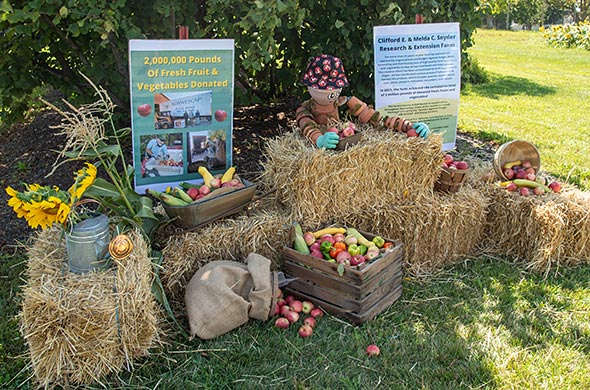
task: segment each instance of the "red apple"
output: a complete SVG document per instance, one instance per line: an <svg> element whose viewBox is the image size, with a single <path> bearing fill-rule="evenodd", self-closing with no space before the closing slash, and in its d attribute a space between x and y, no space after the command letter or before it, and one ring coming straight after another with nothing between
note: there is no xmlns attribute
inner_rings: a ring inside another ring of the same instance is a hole
<svg viewBox="0 0 590 390"><path fill-rule="evenodd" d="M286 316L287 313L291 311L291 309L289 305L287 304L282 304L280 310L280 315L285 316Z"/></svg>
<svg viewBox="0 0 590 390"><path fill-rule="evenodd" d="M275 326L282 329L286 329L289 327L290 323L287 318L282 317L280 317L275 320Z"/></svg>
<svg viewBox="0 0 590 390"><path fill-rule="evenodd" d="M518 186L515 183L511 182L506 186L506 190L510 192L516 192L518 190Z"/></svg>
<svg viewBox="0 0 590 390"><path fill-rule="evenodd" d="M443 161L448 167L454 160L452 155L447 153L443 157Z"/></svg>
<svg viewBox="0 0 590 390"><path fill-rule="evenodd" d="M523 170L526 172L524 173L531 174L529 173L536 174L536 172L534 168L533 167L529 167Z"/></svg>
<svg viewBox="0 0 590 390"><path fill-rule="evenodd" d="M350 261L350 265L353 266L359 265L365 262L366 260L364 256L359 254L352 256L351 260Z"/></svg>
<svg viewBox="0 0 590 390"><path fill-rule="evenodd" d="M298 312L293 311L289 311L286 315L285 313L285 317L290 323L294 323L298 321L300 316Z"/></svg>
<svg viewBox="0 0 590 390"><path fill-rule="evenodd" d="M348 127L344 129L343 128L342 133L343 137L348 137L354 135L354 129Z"/></svg>
<svg viewBox="0 0 590 390"><path fill-rule="evenodd" d="M216 189L221 187L221 180L218 178L214 178L210 180L209 186L212 188Z"/></svg>
<svg viewBox="0 0 590 390"><path fill-rule="evenodd" d="M527 196L531 193L530 192L529 188L525 187L521 187L519 191L520 195L523 196Z"/></svg>
<svg viewBox="0 0 590 390"><path fill-rule="evenodd" d="M312 232L305 232L303 236L304 240L309 247L313 246L315 243L315 238ZM318 250L319 248L319 243L318 245Z"/></svg>
<svg viewBox="0 0 590 390"><path fill-rule="evenodd" d="M200 193L198 188L192 187L187 190L187 194L194 200L196 200L196 199L199 194Z"/></svg>
<svg viewBox="0 0 590 390"><path fill-rule="evenodd" d="M380 354L380 350L378 346L374 344L372 344L366 347L366 353L371 357L377 356Z"/></svg>
<svg viewBox="0 0 590 390"><path fill-rule="evenodd" d="M319 251L320 249L320 241L319 243L317 239L316 241L312 243L309 247L310 251L316 250ZM305 237L304 238L305 240Z"/></svg>
<svg viewBox="0 0 590 390"><path fill-rule="evenodd" d="M556 193L560 192L561 187L560 183L556 181L552 181L548 186L554 193Z"/></svg>
<svg viewBox="0 0 590 390"><path fill-rule="evenodd" d="M457 162L456 163L456 168L464 170L464 169L468 169L469 167L468 163L464 161L459 161Z"/></svg>
<svg viewBox="0 0 590 390"><path fill-rule="evenodd" d="M277 303L276 302L275 307L273 312L273 316L276 316L280 314L280 312L281 306Z"/></svg>
<svg viewBox="0 0 590 390"><path fill-rule="evenodd" d="M339 130L334 126L329 127L326 131L327 132L339 133Z"/></svg>
<svg viewBox="0 0 590 390"><path fill-rule="evenodd" d="M406 134L408 138L409 137L417 137L418 135L416 130L415 129L411 129L409 130L408 130Z"/></svg>
<svg viewBox="0 0 590 390"><path fill-rule="evenodd" d="M149 104L142 104L137 107L137 110L140 116L146 117L146 116L150 115L151 111L151 105Z"/></svg>
<svg viewBox="0 0 590 390"><path fill-rule="evenodd" d="M523 170L519 170L521 171L516 172L515 177L517 179L525 179L526 175L526 174Z"/></svg>
<svg viewBox="0 0 590 390"><path fill-rule="evenodd" d="M285 299L287 303L288 304L292 304L290 303L297 299L294 297L296 296L290 295L289 295L285 297Z"/></svg>
<svg viewBox="0 0 590 390"><path fill-rule="evenodd" d="M515 173L512 169L505 169L503 172L504 175L506 179L510 180L514 177Z"/></svg>
<svg viewBox="0 0 590 390"><path fill-rule="evenodd" d="M526 180L535 181L536 177L537 176L533 173L526 173L525 178Z"/></svg>
<svg viewBox="0 0 590 390"><path fill-rule="evenodd" d="M310 315L315 318L321 317L325 314L324 313L319 307L315 307L315 308L311 310Z"/></svg>
<svg viewBox="0 0 590 390"><path fill-rule="evenodd" d="M336 260L339 264L350 265L352 256L348 251L343 251L339 253L338 253L336 257Z"/></svg>
<svg viewBox="0 0 590 390"><path fill-rule="evenodd" d="M299 336L303 338L306 338L312 335L313 333L313 328L309 325L307 325L305 324L301 326L298 331Z"/></svg>
<svg viewBox="0 0 590 390"><path fill-rule="evenodd" d="M203 195L206 195L210 193L211 191L210 187L206 185L202 185L199 189L199 193Z"/></svg>
<svg viewBox="0 0 590 390"><path fill-rule="evenodd" d="M526 169L527 168L528 168L532 167L532 163L530 161L526 160L522 162L521 166Z"/></svg>
<svg viewBox="0 0 590 390"><path fill-rule="evenodd" d="M317 250L312 250L310 251L310 255L319 259L323 259L323 255L321 251L319 249Z"/></svg>
<svg viewBox="0 0 590 390"><path fill-rule="evenodd" d="M313 317L307 317L303 320L303 324L306 325L308 325L312 327L313 329L316 325L316 319Z"/></svg>
<svg viewBox="0 0 590 390"><path fill-rule="evenodd" d="M279 306L283 306L287 304L287 303L284 298L281 297L277 299L277 303Z"/></svg>
<svg viewBox="0 0 590 390"><path fill-rule="evenodd" d="M291 302L290 306L292 310L298 313L302 312L303 308L303 306L302 302L298 300L295 300Z"/></svg>
<svg viewBox="0 0 590 390"><path fill-rule="evenodd" d="M314 304L312 302L308 301L303 301L302 304L302 312L309 315L314 308Z"/></svg>
<svg viewBox="0 0 590 390"><path fill-rule="evenodd" d="M344 242L345 238L344 234L340 233L337 233L333 235L333 237L335 242Z"/></svg>
<svg viewBox="0 0 590 390"><path fill-rule="evenodd" d="M216 120L219 122L223 122L226 118L227 117L227 113L223 110L216 110L214 115Z"/></svg>

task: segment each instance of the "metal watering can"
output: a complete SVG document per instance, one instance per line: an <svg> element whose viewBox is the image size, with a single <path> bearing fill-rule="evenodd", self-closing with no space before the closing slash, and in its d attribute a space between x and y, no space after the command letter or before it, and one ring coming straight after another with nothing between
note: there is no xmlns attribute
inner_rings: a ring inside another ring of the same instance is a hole
<svg viewBox="0 0 590 390"><path fill-rule="evenodd" d="M90 271L103 269L108 266L108 260L107 256L110 239L109 228L109 218L103 214L98 215L98 216L84 220L75 224L70 231L65 233L66 247L69 267L72 272L79 274L85 273Z"/></svg>

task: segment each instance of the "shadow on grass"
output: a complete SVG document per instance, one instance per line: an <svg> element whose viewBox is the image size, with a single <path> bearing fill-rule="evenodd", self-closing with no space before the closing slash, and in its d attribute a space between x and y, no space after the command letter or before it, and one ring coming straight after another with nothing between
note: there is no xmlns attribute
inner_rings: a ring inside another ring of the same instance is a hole
<svg viewBox="0 0 590 390"><path fill-rule="evenodd" d="M483 84L473 85L462 93L473 94L493 99L498 99L502 96L527 95L530 96L543 96L553 94L557 91L555 88L542 85L531 81L523 77L505 76L491 73L489 82Z"/></svg>
<svg viewBox="0 0 590 390"><path fill-rule="evenodd" d="M443 388L442 384L456 384L459 377L464 381L456 388L471 388L485 384L487 388L501 387L501 378L494 369L498 355L509 357L517 351L524 351L542 356L557 345L563 346L563 351L573 350L586 354L590 354L590 347L587 342L590 335L584 315L584 302L578 302L577 297L587 288L590 277L590 267L570 268L566 274L547 276L523 271L521 267L506 260L482 257L465 262L430 280L423 286L412 282L404 292L404 302L396 308L397 313L391 315L389 326L401 330L398 345L402 355L415 362L417 356L422 356L413 370L414 374L405 378L405 382L428 388ZM566 366L576 355L572 354L552 364ZM525 376L527 368L518 369L519 362L515 360L515 370ZM582 361L579 366L571 369L578 372L585 366ZM514 379L525 381L526 377L517 375ZM448 366L448 372L443 371Z"/></svg>

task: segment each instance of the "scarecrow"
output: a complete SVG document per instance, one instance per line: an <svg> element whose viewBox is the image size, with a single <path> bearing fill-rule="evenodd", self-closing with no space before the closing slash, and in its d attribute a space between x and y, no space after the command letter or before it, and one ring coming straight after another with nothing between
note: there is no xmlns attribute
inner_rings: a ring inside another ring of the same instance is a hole
<svg viewBox="0 0 590 390"><path fill-rule="evenodd" d="M331 121L339 121L338 108L346 104L353 115L359 118L362 123L381 124L392 130L407 132L414 128L417 135L423 138L428 137L429 129L425 123L413 123L406 119L398 117L383 117L377 112L355 97L340 96L343 88L349 85L342 62L339 58L326 54L322 54L312 58L306 69L302 79L303 84L306 85L311 98L303 103L296 111L296 121L303 136L307 138L317 146L321 148L334 149L339 141L338 134L331 132L323 132L321 126L326 126Z"/></svg>

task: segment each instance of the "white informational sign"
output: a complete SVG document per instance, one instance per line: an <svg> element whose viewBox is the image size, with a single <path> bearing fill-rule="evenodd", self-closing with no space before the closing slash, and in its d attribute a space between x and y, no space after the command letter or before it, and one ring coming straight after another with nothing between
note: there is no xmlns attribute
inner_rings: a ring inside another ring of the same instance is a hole
<svg viewBox="0 0 590 390"><path fill-rule="evenodd" d="M448 150L455 147L459 105L461 73L461 51L459 23L436 23L428 24L374 26L375 99L375 108L386 116L399 116L413 121L426 123L434 133L441 133L443 137L443 150Z"/></svg>
<svg viewBox="0 0 590 390"><path fill-rule="evenodd" d="M147 188L163 191L167 186L174 186L183 181L199 182L202 178L197 169L205 165L212 174L223 172L232 165L233 96L234 82L234 41L229 39L209 40L198 40L183 39L179 40L129 40L130 90L135 191L143 194Z"/></svg>

